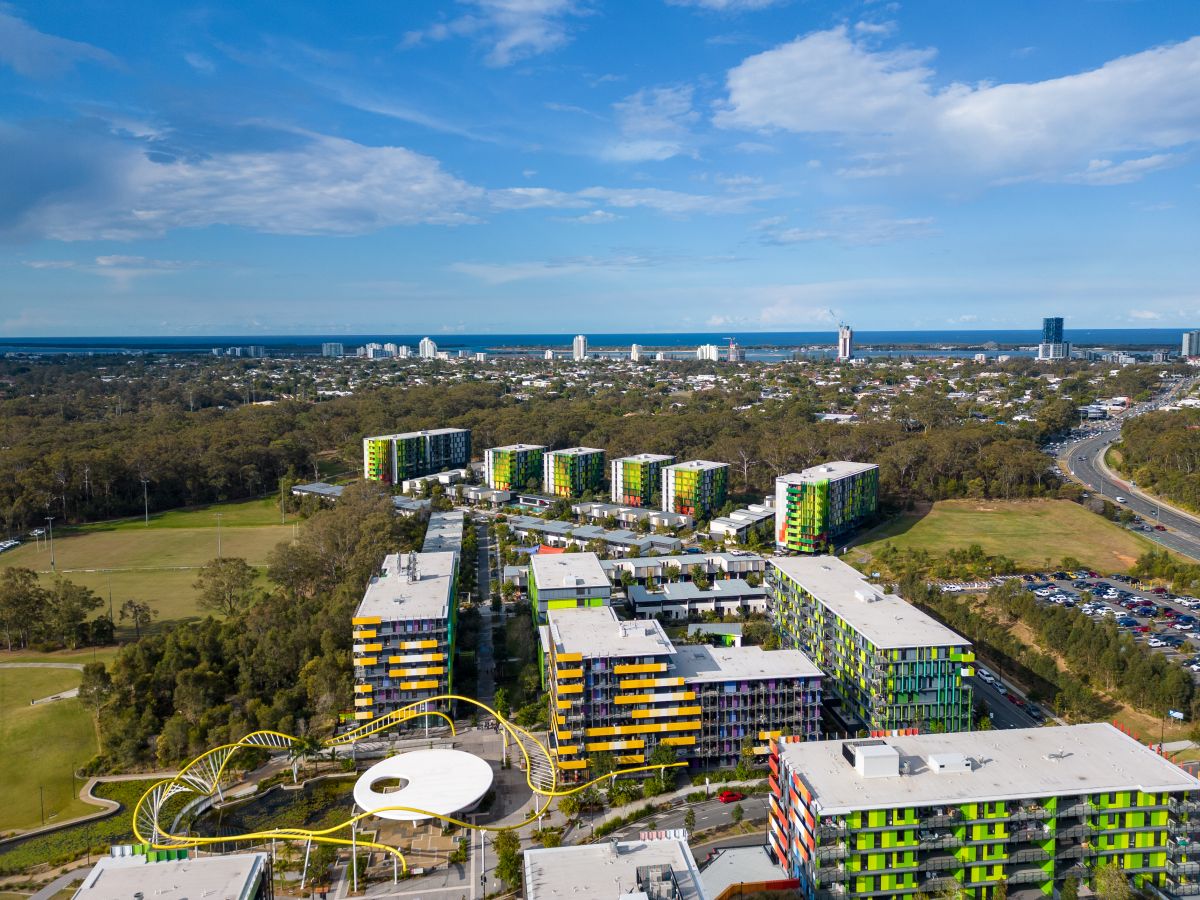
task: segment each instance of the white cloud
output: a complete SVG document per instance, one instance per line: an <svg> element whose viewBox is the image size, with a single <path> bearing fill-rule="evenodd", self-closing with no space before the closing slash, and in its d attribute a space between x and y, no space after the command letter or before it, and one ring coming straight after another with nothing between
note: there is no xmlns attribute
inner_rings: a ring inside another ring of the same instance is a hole
<svg viewBox="0 0 1200 900"><path fill-rule="evenodd" d="M215 71L215 64L208 58L200 53L192 52L188 52L184 54L184 61L195 70L204 74L210 74Z"/></svg>
<svg viewBox="0 0 1200 900"><path fill-rule="evenodd" d="M558 221L587 225L604 224L619 220L624 217L622 217L601 209L596 209L579 216L558 218Z"/></svg>
<svg viewBox="0 0 1200 900"><path fill-rule="evenodd" d="M118 289L128 288L136 279L146 276L174 273L193 267L193 264L175 260L153 259L141 256L121 255L100 255L89 261L57 260L30 260L23 262L27 267L39 270L71 270L107 278Z"/></svg>
<svg viewBox="0 0 1200 900"><path fill-rule="evenodd" d="M893 21L875 22L865 21L859 21L854 24L854 29L856 33L864 35L881 37L889 35L896 30L896 23Z"/></svg>
<svg viewBox="0 0 1200 900"><path fill-rule="evenodd" d="M465 0L472 8L472 13L406 33L400 46L413 47L428 42L440 42L451 38L469 36L486 43L490 47L486 60L491 66L504 67L527 58L554 50L566 44L570 36L570 19L587 13L580 0Z"/></svg>
<svg viewBox="0 0 1200 900"><path fill-rule="evenodd" d="M92 45L42 33L6 10L0 4L0 63L5 64L21 75L33 78L44 78L63 74L81 62L93 62L115 67L119 62L111 53Z"/></svg>
<svg viewBox="0 0 1200 900"><path fill-rule="evenodd" d="M921 238L937 234L933 219L928 217L894 217L886 210L874 207L843 207L827 210L821 214L817 223L809 227L785 227L781 217L775 217L758 223L765 243L783 245L823 241L827 240L856 246L884 244L900 240Z"/></svg>
<svg viewBox="0 0 1200 900"><path fill-rule="evenodd" d="M677 86L642 89L613 105L621 137L603 149L601 155L606 159L623 162L659 161L690 152L688 146L691 141L690 127L700 118L693 108L693 89L689 86Z"/></svg>
<svg viewBox="0 0 1200 900"><path fill-rule="evenodd" d="M1085 170L1066 175L1064 180L1080 183L1098 185L1124 184L1139 180L1147 173L1177 165L1181 160L1177 154L1156 154L1146 157L1128 160L1118 163L1105 159L1091 160Z"/></svg>
<svg viewBox="0 0 1200 900"><path fill-rule="evenodd" d="M1162 318L1162 313L1153 310L1143 309L1134 309L1129 312L1129 318L1136 320L1157 320Z"/></svg>
<svg viewBox="0 0 1200 900"><path fill-rule="evenodd" d="M875 154L873 161L845 166L841 173L848 177L883 177L919 171L943 174L966 174L998 182L1020 179L1071 180L1102 185L1132 180L1167 163L1162 153L1200 140L1200 37L1118 58L1090 71L1035 83L936 85L932 50L894 49L876 50L853 39L845 27L810 34L747 59L727 74L727 101L715 118L722 127L835 136L853 152ZM1088 172L1091 160L1104 160L1103 171Z"/></svg>
<svg viewBox="0 0 1200 900"><path fill-rule="evenodd" d="M470 276L491 285L499 285L520 281L571 276L584 273L621 272L651 267L659 264L663 261L654 257L632 254L604 257L585 256L539 261L500 263L481 263L459 262L451 265L450 270Z"/></svg>
<svg viewBox="0 0 1200 900"><path fill-rule="evenodd" d="M720 12L737 12L757 10L778 4L782 0L667 0L668 5L694 7Z"/></svg>

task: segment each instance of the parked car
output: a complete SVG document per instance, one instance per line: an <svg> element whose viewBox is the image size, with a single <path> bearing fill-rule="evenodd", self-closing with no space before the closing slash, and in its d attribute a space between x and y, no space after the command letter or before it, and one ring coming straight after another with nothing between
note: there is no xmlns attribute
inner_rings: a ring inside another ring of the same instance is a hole
<svg viewBox="0 0 1200 900"><path fill-rule="evenodd" d="M717 799L724 804L732 803L740 801L744 798L744 794L736 791L728 790L724 790L719 793Z"/></svg>
<svg viewBox="0 0 1200 900"><path fill-rule="evenodd" d="M1127 503L1127 498L1119 495L1114 498L1117 503Z"/></svg>

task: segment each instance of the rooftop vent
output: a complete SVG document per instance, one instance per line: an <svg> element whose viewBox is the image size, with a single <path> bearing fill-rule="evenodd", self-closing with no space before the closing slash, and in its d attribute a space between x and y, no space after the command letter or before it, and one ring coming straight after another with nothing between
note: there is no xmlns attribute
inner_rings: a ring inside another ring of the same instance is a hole
<svg viewBox="0 0 1200 900"><path fill-rule="evenodd" d="M900 755L896 749L883 740L870 740L844 743L842 747L844 757L853 765L859 776L865 778L894 777L900 775Z"/></svg>
<svg viewBox="0 0 1200 900"><path fill-rule="evenodd" d="M881 598L877 592L862 588L859 588L854 591L855 598L861 602L866 603L871 603L878 602Z"/></svg>
<svg viewBox="0 0 1200 900"><path fill-rule="evenodd" d="M952 752L930 754L927 761L930 770L935 773L961 773L973 771L972 761L962 753Z"/></svg>

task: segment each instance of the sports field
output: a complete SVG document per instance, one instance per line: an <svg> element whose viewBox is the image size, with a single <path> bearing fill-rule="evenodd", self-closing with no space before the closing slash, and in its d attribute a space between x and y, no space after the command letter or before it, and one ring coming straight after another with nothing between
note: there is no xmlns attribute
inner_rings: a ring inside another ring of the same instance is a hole
<svg viewBox="0 0 1200 900"><path fill-rule="evenodd" d="M218 512L220 516L220 554L229 557L241 557L262 570L275 544L293 538L294 515L281 525L277 502L267 499L163 513L150 518L149 526L141 518L91 525L54 535L54 553L57 570L76 582L89 587L107 601L111 592L120 638L132 637L132 629L119 622L119 609L126 599L146 601L158 612L155 624L198 616L193 586L198 568L218 555ZM0 566L25 566L50 576L50 550L45 540L39 545L31 542L0 555Z"/></svg>
<svg viewBox="0 0 1200 900"><path fill-rule="evenodd" d="M29 701L78 687L81 675L78 670L30 668L12 669L0 668L0 743L4 756L0 769L0 832L36 827L41 824L43 802L47 824L93 811L96 807L79 802L77 795L82 782L72 778L73 772L96 754L98 747L92 715L75 698L31 706Z"/></svg>
<svg viewBox="0 0 1200 900"><path fill-rule="evenodd" d="M1001 555L1014 559L1023 570L1040 570L1056 566L1063 557L1073 557L1094 570L1106 573L1124 572L1134 564L1138 556L1157 545L1130 532L1068 500L999 501L949 500L934 503L926 514L903 515L864 536L854 549L867 552L887 541L901 549L924 549L937 556L952 548L964 548L978 543L988 555Z"/></svg>

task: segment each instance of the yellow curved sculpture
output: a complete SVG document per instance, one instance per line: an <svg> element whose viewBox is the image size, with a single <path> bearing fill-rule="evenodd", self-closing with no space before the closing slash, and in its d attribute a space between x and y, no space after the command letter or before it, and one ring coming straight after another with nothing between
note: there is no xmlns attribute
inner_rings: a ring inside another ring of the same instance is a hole
<svg viewBox="0 0 1200 900"><path fill-rule="evenodd" d="M345 747L392 726L424 717L441 717L455 734L454 722L445 713L418 708L437 701L450 700L468 703L488 713L522 751L527 784L533 793L546 801L519 824L501 827L472 824L453 817L406 806L386 806L356 814L341 823L323 830L281 829L218 837L171 834L158 819L167 801L183 793L196 793L199 799L221 793L220 783L230 759L241 748L290 749L303 742L300 738L273 731L254 731L236 742L214 748L190 761L174 777L154 783L140 798L133 814L133 830L138 841L157 849L204 846L217 843L279 839L307 841L340 846L359 846L392 854L407 874L407 862L399 849L382 843L333 836L375 814L390 811L410 812L473 830L498 831L522 827L543 814L553 798L578 793L601 781L624 774L686 766L681 762L619 769L582 784L559 790L556 768L549 749L528 731L508 721L492 708L472 698L448 693L419 701L321 743L323 748Z"/></svg>

